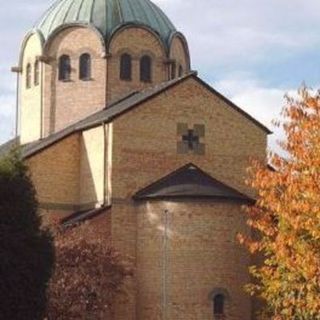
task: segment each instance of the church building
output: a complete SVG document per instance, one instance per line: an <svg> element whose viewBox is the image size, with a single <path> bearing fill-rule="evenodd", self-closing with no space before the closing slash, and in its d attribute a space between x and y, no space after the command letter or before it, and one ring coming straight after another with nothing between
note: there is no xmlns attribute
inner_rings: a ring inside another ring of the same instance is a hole
<svg viewBox="0 0 320 320"><path fill-rule="evenodd" d="M237 242L237 233L250 234L242 206L254 202L254 193L245 185L246 173L250 158L265 159L268 129L210 86L192 70L187 39L175 27L161 9L149 0L58 0L49 8L23 41L18 64L13 70L18 77L18 122L17 137L0 148L0 153L5 153L14 143L22 146L22 154L29 167L43 217L47 223L59 222L69 226L86 220L98 234L103 234L122 255L131 257L135 271L129 287L128 300L115 302L114 320L254 320L254 304L243 288L250 280L248 269L252 262L250 254Z"/></svg>

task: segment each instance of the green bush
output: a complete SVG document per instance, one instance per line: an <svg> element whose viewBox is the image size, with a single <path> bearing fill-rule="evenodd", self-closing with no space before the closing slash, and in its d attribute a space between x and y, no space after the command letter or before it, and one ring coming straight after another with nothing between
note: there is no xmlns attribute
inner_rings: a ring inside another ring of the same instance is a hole
<svg viewBox="0 0 320 320"><path fill-rule="evenodd" d="M42 320L44 316L46 307L46 290L52 271L54 260L54 253L53 240L49 231L41 227L41 218L38 213L38 204L36 200L35 191L26 166L21 159L19 152L16 150L0 160L0 319L13 320Z"/></svg>

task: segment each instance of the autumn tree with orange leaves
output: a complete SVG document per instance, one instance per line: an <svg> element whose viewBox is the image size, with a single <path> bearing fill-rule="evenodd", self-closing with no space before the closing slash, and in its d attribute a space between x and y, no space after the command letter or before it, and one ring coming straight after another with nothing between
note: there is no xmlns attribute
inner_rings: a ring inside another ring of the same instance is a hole
<svg viewBox="0 0 320 320"><path fill-rule="evenodd" d="M263 163L255 161L249 170L250 178L248 182L257 192L257 201L255 205L247 208L248 222L258 236L249 239L240 236L241 241L245 243L252 253L258 253L264 255L264 264L251 267L251 272L256 281L248 286L250 293L263 299L266 303L266 307L262 316L263 319L284 320L315 320L320 319L320 93L313 94L305 88L300 90L298 98L287 98L287 104L283 111L284 121L276 125L282 126L286 134L286 140L279 143L286 154L285 158L275 154L270 154L270 163L275 170L271 170Z"/></svg>

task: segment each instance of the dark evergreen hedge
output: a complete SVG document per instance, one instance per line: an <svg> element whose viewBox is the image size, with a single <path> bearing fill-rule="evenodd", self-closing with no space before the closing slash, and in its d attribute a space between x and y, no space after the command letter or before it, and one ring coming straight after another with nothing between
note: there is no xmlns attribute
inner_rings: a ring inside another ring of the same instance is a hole
<svg viewBox="0 0 320 320"><path fill-rule="evenodd" d="M20 158L18 151L13 151L4 158L0 159L0 319L11 320L42 320L44 316L46 307L46 288L51 275L54 261L54 253L53 240L49 231L41 228L41 219L38 213L38 204L36 200L35 193L27 168Z"/></svg>

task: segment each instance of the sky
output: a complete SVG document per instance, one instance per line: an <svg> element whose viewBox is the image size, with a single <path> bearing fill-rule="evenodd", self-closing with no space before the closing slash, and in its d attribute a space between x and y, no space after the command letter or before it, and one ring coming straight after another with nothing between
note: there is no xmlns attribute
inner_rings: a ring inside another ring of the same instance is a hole
<svg viewBox="0 0 320 320"><path fill-rule="evenodd" d="M193 69L198 71L199 76L251 115L275 132L269 139L269 147L275 149L275 141L283 135L271 125L272 119L278 119L285 102L284 98L285 94L293 95L303 83L314 89L318 89L320 85L320 1L315 0L168 0L154 0L170 18L178 30L185 34L189 44ZM17 65L19 50L24 36L54 0L12 0L1 3L0 17L0 144L14 136L14 127L16 95L15 93L16 75L10 72L10 68Z"/></svg>

